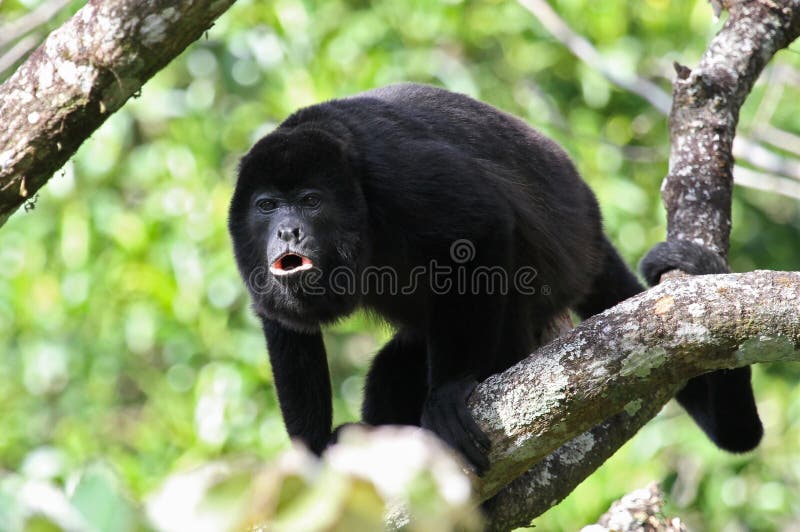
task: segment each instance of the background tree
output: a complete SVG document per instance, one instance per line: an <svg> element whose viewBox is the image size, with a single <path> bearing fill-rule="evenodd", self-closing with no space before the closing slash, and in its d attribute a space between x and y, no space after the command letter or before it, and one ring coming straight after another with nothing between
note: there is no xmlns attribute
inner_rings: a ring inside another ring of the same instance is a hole
<svg viewBox="0 0 800 532"><path fill-rule="evenodd" d="M560 2L554 6L563 19L538 9L539 23L518 4L402 4L377 2L367 5L283 1L271 5L237 4L202 41L150 82L139 99L115 115L47 188L34 214L17 213L0 232L0 339L6 357L0 371L8 385L0 394L6 415L0 422L0 461L21 474L5 484L26 483L32 478L67 479L84 461L104 456L136 495L150 490L170 468L240 450L273 453L285 444L257 327L251 321L233 270L223 224L235 160L256 137L297 106L401 79L433 82L474 95L524 117L565 144L600 197L612 236L633 263L651 243L664 237L656 188L665 171L667 138L659 101L641 100L614 88L605 77L634 91L638 74L657 86L668 87L671 58L693 65L715 31L705 3ZM716 528L739 522L751 528L782 526L798 518L790 494L799 477L788 471L798 431L791 387L798 369L777 364L756 373L756 387L769 434L760 452L742 458L717 454L678 409L654 422L571 498L536 523L546 528L574 528L593 519L617 496L654 478L665 478L682 515L699 527ZM797 175L793 87L795 55L783 53L742 112L742 132L754 183L777 183L780 193L791 196ZM731 261L734 270L749 270L756 264L777 269L796 269L798 212L795 201L749 191L734 203ZM363 361L387 333L358 315L330 333L339 421L356 418ZM20 40L2 44L7 56ZM560 38L588 64L576 61ZM588 37L576 42L565 29ZM2 5L10 14L17 4Z"/></svg>

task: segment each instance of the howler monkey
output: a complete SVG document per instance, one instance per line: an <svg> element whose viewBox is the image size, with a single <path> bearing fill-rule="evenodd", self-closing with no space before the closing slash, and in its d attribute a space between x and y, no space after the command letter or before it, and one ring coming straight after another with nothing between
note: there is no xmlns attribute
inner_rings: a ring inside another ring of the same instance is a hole
<svg viewBox="0 0 800 532"><path fill-rule="evenodd" d="M556 313L571 307L583 317L591 316L643 290L602 232L600 212L594 196L562 149L519 119L466 96L427 86L402 83L298 110L262 139L242 159L228 222L236 260L263 325L282 414L289 434L302 440L315 452L321 452L331 439L332 414L330 380L320 328L362 307L396 326L396 334L376 355L366 380L362 420L369 424L411 424L430 428L480 469L487 468L487 440L465 405L477 382L518 362L529 353L537 336Z"/></svg>

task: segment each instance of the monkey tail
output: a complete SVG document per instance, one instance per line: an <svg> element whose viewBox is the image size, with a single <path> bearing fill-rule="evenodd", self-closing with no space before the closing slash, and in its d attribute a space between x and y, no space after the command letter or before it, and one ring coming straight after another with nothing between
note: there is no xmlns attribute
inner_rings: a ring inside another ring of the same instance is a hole
<svg viewBox="0 0 800 532"><path fill-rule="evenodd" d="M711 440L723 450L738 453L750 451L758 445L763 435L763 428L757 409L751 383L751 367L716 371L690 379L676 397L679 402ZM657 284L662 274L675 269L694 275L729 273L728 265L720 256L704 247L689 241L679 240L660 243L651 249L640 264L640 270L651 286Z"/></svg>

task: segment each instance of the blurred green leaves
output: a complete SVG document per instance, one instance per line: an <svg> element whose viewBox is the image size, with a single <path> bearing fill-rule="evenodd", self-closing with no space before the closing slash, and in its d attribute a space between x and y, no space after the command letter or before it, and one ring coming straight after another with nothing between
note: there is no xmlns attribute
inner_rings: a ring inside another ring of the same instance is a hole
<svg viewBox="0 0 800 532"><path fill-rule="evenodd" d="M0 475L0 521L2 530L32 532L128 532L149 530L129 499L124 493L119 481L107 466L97 463L71 475L66 493L44 479L26 478L14 475Z"/></svg>
<svg viewBox="0 0 800 532"><path fill-rule="evenodd" d="M481 521L474 504L470 499L469 480L449 451L431 435L414 430L389 428L367 440L365 429L352 427L343 432L343 444L326 452L321 460L301 448L291 448L268 465L250 460L212 462L193 470L172 475L147 500L147 514L156 529L163 532L244 530L284 532L305 531L376 531L385 529L386 520L411 532L437 532L441 530L479 530ZM400 449L408 451L398 456Z"/></svg>

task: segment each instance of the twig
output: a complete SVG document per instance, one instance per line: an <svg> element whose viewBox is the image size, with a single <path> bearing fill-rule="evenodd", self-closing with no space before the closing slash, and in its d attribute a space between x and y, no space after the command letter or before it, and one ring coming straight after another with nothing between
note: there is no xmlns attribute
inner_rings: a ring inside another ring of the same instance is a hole
<svg viewBox="0 0 800 532"><path fill-rule="evenodd" d="M779 149L792 153L800 153L800 136L774 127L767 123L755 126L753 132L756 138Z"/></svg>
<svg viewBox="0 0 800 532"><path fill-rule="evenodd" d="M20 37L42 25L46 24L56 14L69 4L71 0L50 0L52 1L42 3L35 9L29 13L15 20L0 27L0 48L3 48Z"/></svg>
<svg viewBox="0 0 800 532"><path fill-rule="evenodd" d="M781 68L775 66L766 68L766 75L761 77L765 85L764 93L753 117L750 121L751 132L756 139L779 149L796 154L800 153L800 136L772 126L771 122L785 90L786 84L796 85L800 78L795 70L791 68ZM770 160L773 165L778 165L779 161Z"/></svg>
<svg viewBox="0 0 800 532"><path fill-rule="evenodd" d="M593 68L597 69L601 74L614 84L633 93L638 95L650 103L663 114L668 114L671 104L671 97L657 85L647 79L636 76L631 77L621 76L608 66L604 58L590 42L570 28L566 23L550 6L545 0L519 0L520 4L533 14L552 35L570 49L574 55Z"/></svg>
<svg viewBox="0 0 800 532"><path fill-rule="evenodd" d="M793 179L800 180L800 160L793 158L780 155L766 148L761 144L749 138L738 136L733 140L733 153L736 158L743 160L752 165L773 174L780 176L789 177Z"/></svg>
<svg viewBox="0 0 800 532"><path fill-rule="evenodd" d="M538 85L530 80L526 80L515 96L521 99L535 98L546 107L546 117L540 121L557 130L567 134L571 138L608 146L620 150L625 159L638 162L652 163L665 161L667 157L667 149L647 146L623 145L611 141L599 135L589 135L578 132L573 129L564 115L552 101L547 96Z"/></svg>
<svg viewBox="0 0 800 532"><path fill-rule="evenodd" d="M36 47L40 40L39 36L35 35L28 35L20 40L0 57L0 79L4 78L4 74L18 62L23 57Z"/></svg>
<svg viewBox="0 0 800 532"><path fill-rule="evenodd" d="M769 124L777 108L785 86L775 67L767 67L761 79L757 84L763 83L765 86L764 93L761 99L751 122L756 129L762 124Z"/></svg>
<svg viewBox="0 0 800 532"><path fill-rule="evenodd" d="M569 49L578 58L590 67L595 69L612 83L639 96L647 101L664 116L669 114L672 97L658 85L640 76L633 76L633 80L619 75L610 68L600 52L585 38L574 31L550 6L546 0L518 0L520 4L533 14L546 30ZM735 157L752 165L779 175L769 176L775 179L782 179L780 175L800 180L800 161L787 157L782 157L766 149L758 143L743 137L737 137L733 150Z"/></svg>
<svg viewBox="0 0 800 532"><path fill-rule="evenodd" d="M800 182L787 178L765 173L759 172L737 165L734 169L733 173L734 177L734 184L768 192L779 194L783 196L800 200Z"/></svg>

